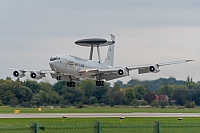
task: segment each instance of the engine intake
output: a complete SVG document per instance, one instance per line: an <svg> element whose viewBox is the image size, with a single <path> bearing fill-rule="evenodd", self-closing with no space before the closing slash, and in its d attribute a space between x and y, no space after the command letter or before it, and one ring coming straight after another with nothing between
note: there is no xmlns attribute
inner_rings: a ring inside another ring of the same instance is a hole
<svg viewBox="0 0 200 133"><path fill-rule="evenodd" d="M123 75L124 73L125 72L121 69L119 69L118 72L119 75Z"/></svg>
<svg viewBox="0 0 200 133"><path fill-rule="evenodd" d="M150 66L149 69L150 72L156 73L160 71L159 68L159 66L157 65L153 66Z"/></svg>
<svg viewBox="0 0 200 133"><path fill-rule="evenodd" d="M118 75L122 76L126 76L129 75L129 72L127 68L125 67L126 68L122 68L117 71Z"/></svg>
<svg viewBox="0 0 200 133"><path fill-rule="evenodd" d="M19 78L21 78L25 76L25 75L22 71L16 70L13 72L13 76Z"/></svg>
<svg viewBox="0 0 200 133"><path fill-rule="evenodd" d="M31 72L30 77L34 79L42 79L40 78L44 77L44 75L40 73L35 72Z"/></svg>

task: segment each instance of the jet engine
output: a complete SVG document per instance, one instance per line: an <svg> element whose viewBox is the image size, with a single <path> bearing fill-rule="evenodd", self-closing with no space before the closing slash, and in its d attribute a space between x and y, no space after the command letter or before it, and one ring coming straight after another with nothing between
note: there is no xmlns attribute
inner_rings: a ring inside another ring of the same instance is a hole
<svg viewBox="0 0 200 133"><path fill-rule="evenodd" d="M31 72L30 75L31 78L36 79L40 79L46 75L43 75L43 74L36 72Z"/></svg>
<svg viewBox="0 0 200 133"><path fill-rule="evenodd" d="M149 67L149 71L153 73L156 73L160 71L159 68L159 66L157 65L153 65Z"/></svg>
<svg viewBox="0 0 200 133"><path fill-rule="evenodd" d="M123 68L121 68L117 71L118 75L122 76L126 76L129 75L129 72L127 68L125 67Z"/></svg>
<svg viewBox="0 0 200 133"><path fill-rule="evenodd" d="M17 70L16 69L13 73L13 76L19 78L21 78L25 76L24 72Z"/></svg>

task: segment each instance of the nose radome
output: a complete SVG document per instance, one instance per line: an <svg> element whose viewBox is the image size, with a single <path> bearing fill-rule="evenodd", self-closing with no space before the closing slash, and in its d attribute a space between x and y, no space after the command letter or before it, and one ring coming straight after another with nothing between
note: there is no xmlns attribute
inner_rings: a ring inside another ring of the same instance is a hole
<svg viewBox="0 0 200 133"><path fill-rule="evenodd" d="M56 71L56 68L53 61L50 61L49 64L52 71Z"/></svg>

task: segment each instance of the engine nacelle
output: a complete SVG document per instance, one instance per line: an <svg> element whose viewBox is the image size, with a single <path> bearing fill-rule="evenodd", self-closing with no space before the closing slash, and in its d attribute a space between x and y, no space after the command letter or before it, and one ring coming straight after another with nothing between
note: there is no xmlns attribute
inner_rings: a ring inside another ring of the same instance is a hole
<svg viewBox="0 0 200 133"><path fill-rule="evenodd" d="M117 71L118 75L123 76L128 76L129 74L129 72L127 68L125 67L126 68L122 68Z"/></svg>
<svg viewBox="0 0 200 133"><path fill-rule="evenodd" d="M17 70L16 69L13 73L13 76L19 78L21 78L25 76L24 72Z"/></svg>
<svg viewBox="0 0 200 133"><path fill-rule="evenodd" d="M31 78L36 79L40 79L45 76L41 74L36 72L31 72L30 75Z"/></svg>
<svg viewBox="0 0 200 133"><path fill-rule="evenodd" d="M153 65L149 67L149 71L153 73L156 73L160 71L159 68L159 66L157 65Z"/></svg>

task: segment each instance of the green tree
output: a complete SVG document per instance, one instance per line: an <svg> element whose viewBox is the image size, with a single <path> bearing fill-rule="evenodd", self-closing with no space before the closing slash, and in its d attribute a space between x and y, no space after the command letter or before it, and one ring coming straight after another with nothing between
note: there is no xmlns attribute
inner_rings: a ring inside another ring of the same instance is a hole
<svg viewBox="0 0 200 133"><path fill-rule="evenodd" d="M1 100L0 102L0 106L4 106Z"/></svg>
<svg viewBox="0 0 200 133"><path fill-rule="evenodd" d="M63 98L68 101L72 104L75 102L82 102L84 98L84 93L82 89L73 88L65 86L61 91Z"/></svg>
<svg viewBox="0 0 200 133"><path fill-rule="evenodd" d="M24 82L24 86L25 86L31 89L32 93L36 94L37 93L39 92L40 88L40 86L38 82L36 81L35 81L28 80Z"/></svg>
<svg viewBox="0 0 200 133"><path fill-rule="evenodd" d="M32 91L27 87L21 85L21 82L15 82L11 80L4 80L6 81L1 81L0 84L0 99L4 105L8 105L11 104L16 106L16 104L21 104L23 102L29 102L31 100L32 96ZM15 100L17 101L14 101Z"/></svg>
<svg viewBox="0 0 200 133"><path fill-rule="evenodd" d="M187 89L177 89L173 92L172 97L175 101L176 104L179 105L183 106L186 102L191 101L190 97L191 99L191 92L190 94L191 91Z"/></svg>
<svg viewBox="0 0 200 133"><path fill-rule="evenodd" d="M195 92L192 97L192 101L194 101L196 105L198 105L199 107L200 103L200 89L193 91Z"/></svg>
<svg viewBox="0 0 200 133"><path fill-rule="evenodd" d="M123 105L124 103L124 92L122 91L115 91L113 94L113 100L115 105Z"/></svg>
<svg viewBox="0 0 200 133"><path fill-rule="evenodd" d="M162 101L159 101L159 104L161 108L163 108L168 105L168 102L164 100L160 100Z"/></svg>
<svg viewBox="0 0 200 133"><path fill-rule="evenodd" d="M159 105L158 101L154 100L151 102L151 106L154 107L158 107Z"/></svg>
<svg viewBox="0 0 200 133"><path fill-rule="evenodd" d="M105 105L110 105L110 102L112 99L113 103L114 104L113 97L114 94L113 93L112 89L108 89L106 93L104 93L106 94L102 96L102 103L107 104ZM113 105L113 106L114 106L114 105Z"/></svg>
<svg viewBox="0 0 200 133"><path fill-rule="evenodd" d="M134 86L138 84L146 86L146 88L147 88L151 91L153 92L154 91L161 86L165 84L170 84L181 85L185 85L185 81L179 81L174 78L169 78L167 79L163 78L159 78L161 79L152 80L148 81L150 80L140 81L136 79L133 80L133 79L128 82L127 81L128 86Z"/></svg>
<svg viewBox="0 0 200 133"><path fill-rule="evenodd" d="M37 106L42 106L42 105L46 106L48 101L46 92L41 90L40 89L39 93L38 93L33 96L33 100L32 103Z"/></svg>
<svg viewBox="0 0 200 133"><path fill-rule="evenodd" d="M111 98L108 102L108 105L112 107L115 105L114 102L113 98L112 100Z"/></svg>
<svg viewBox="0 0 200 133"><path fill-rule="evenodd" d="M4 105L9 105L9 102L11 98L15 97L14 91L15 92L13 88L15 87L14 82L10 80L4 80L6 81L2 80L0 83L0 99Z"/></svg>
<svg viewBox="0 0 200 133"><path fill-rule="evenodd" d="M90 97L94 95L94 91L96 87L95 82L91 80L85 80L81 81L81 82L79 86L83 91L86 98L87 96L88 100Z"/></svg>
<svg viewBox="0 0 200 133"><path fill-rule="evenodd" d="M118 81L114 83L114 85L112 89L113 91L117 91L121 89L122 88L124 88L124 85L122 81L118 80Z"/></svg>
<svg viewBox="0 0 200 133"><path fill-rule="evenodd" d="M53 91L49 93L48 92L48 96L49 102L48 100L48 105L59 105L60 101L64 101L63 97L58 94L57 92Z"/></svg>
<svg viewBox="0 0 200 133"><path fill-rule="evenodd" d="M149 92L149 91L145 86L141 85L137 84L139 85L135 85L133 88L135 92L135 95L136 99L141 100L142 100L142 99L147 92Z"/></svg>
<svg viewBox="0 0 200 133"><path fill-rule="evenodd" d="M125 90L125 101L127 105L132 105L134 100L136 99L135 92L133 88L131 87L127 87Z"/></svg>
<svg viewBox="0 0 200 133"><path fill-rule="evenodd" d="M63 88L64 87L67 85L66 81L60 81L56 83L53 85L53 90L57 92L58 92L59 96L60 95L63 93L61 91Z"/></svg>
<svg viewBox="0 0 200 133"><path fill-rule="evenodd" d="M98 103L98 101L96 97L95 96L91 96L93 97L90 97L89 101L91 105L96 104L94 103Z"/></svg>
<svg viewBox="0 0 200 133"><path fill-rule="evenodd" d="M39 85L40 90L42 90L46 92L50 92L53 91L53 88L49 83L45 82L40 82Z"/></svg>
<svg viewBox="0 0 200 133"><path fill-rule="evenodd" d="M16 97L12 97L9 102L9 105L14 107L18 105L18 99Z"/></svg>
<svg viewBox="0 0 200 133"><path fill-rule="evenodd" d="M156 92L157 92L157 94L163 95L167 95L170 99L172 94L172 93L174 89L173 86L174 85L163 84L165 85L163 85L159 88L158 89Z"/></svg>
<svg viewBox="0 0 200 133"><path fill-rule="evenodd" d="M95 88L94 93L95 98L96 97L99 102L99 103L103 102L103 98L105 98L106 94L107 90L108 92L108 87L105 83L105 86L97 87Z"/></svg>
<svg viewBox="0 0 200 133"><path fill-rule="evenodd" d="M192 101L189 99L191 96L191 94L190 94L188 89L176 89L173 93L172 98L174 99L176 104L179 105L183 106L183 105L189 101Z"/></svg>
<svg viewBox="0 0 200 133"><path fill-rule="evenodd" d="M148 102L149 105L154 99L155 101L156 97L154 93L152 92L148 92L144 97L143 99Z"/></svg>
<svg viewBox="0 0 200 133"><path fill-rule="evenodd" d="M24 102L30 102L32 98L33 95L31 89L25 86L18 86L20 87L16 90L15 95L15 96L18 100L20 104Z"/></svg>

